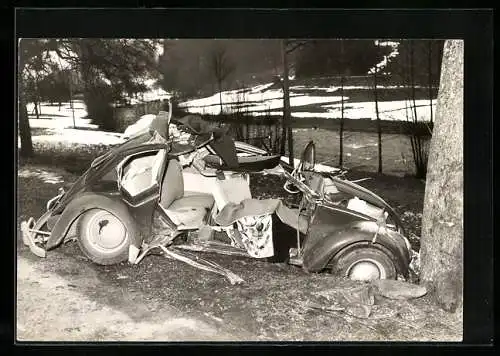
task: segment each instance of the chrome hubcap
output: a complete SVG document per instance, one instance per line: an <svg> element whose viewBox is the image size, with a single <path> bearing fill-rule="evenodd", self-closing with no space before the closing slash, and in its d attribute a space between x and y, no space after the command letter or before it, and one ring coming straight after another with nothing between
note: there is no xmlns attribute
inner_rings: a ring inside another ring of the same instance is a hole
<svg viewBox="0 0 500 356"><path fill-rule="evenodd" d="M100 211L93 215L87 226L87 234L89 237L89 242L93 248L102 253L112 253L122 247L126 243L127 237L127 233L125 228L121 221L114 215L106 211Z"/></svg>
<svg viewBox="0 0 500 356"><path fill-rule="evenodd" d="M348 268L347 272L347 276L352 280L363 280L361 281L380 279L385 279L386 277L385 268L377 261L369 259L355 262Z"/></svg>

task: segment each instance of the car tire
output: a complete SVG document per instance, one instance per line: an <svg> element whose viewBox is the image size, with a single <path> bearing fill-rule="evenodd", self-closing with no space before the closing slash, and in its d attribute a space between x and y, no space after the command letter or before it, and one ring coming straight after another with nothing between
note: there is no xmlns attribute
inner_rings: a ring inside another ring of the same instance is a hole
<svg viewBox="0 0 500 356"><path fill-rule="evenodd" d="M110 265L119 263L127 260L132 237L137 233L135 224L127 211L118 203L111 203L105 206L88 210L79 218L78 225L78 243L81 250L85 256L95 263L101 265Z"/></svg>
<svg viewBox="0 0 500 356"><path fill-rule="evenodd" d="M393 279L397 279L397 271L394 263L390 256L390 252L380 246L373 246L361 245L348 248L343 251L335 258L330 267L330 273L343 277L355 280Z"/></svg>

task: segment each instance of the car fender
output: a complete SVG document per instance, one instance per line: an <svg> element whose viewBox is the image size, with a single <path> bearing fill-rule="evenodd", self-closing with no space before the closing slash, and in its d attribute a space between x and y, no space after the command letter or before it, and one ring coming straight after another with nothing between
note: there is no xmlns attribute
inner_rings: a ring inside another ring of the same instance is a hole
<svg viewBox="0 0 500 356"><path fill-rule="evenodd" d="M410 260L410 256L404 240L403 236L396 232L379 226L376 222L368 221L358 221L349 224L323 238L317 239L315 243L311 246L306 246L304 250L303 261L303 266L306 271L311 272L318 272L326 268L330 261L335 260L345 248L359 244L373 243L376 246L381 246L390 252L394 256L392 257L398 272L406 277L408 273L408 267ZM308 233L314 233L314 230Z"/></svg>
<svg viewBox="0 0 500 356"><path fill-rule="evenodd" d="M124 213L131 215L127 207L121 200L121 196L106 195L91 193L87 192L85 193L81 193L75 197L73 199L66 207L53 227L46 245L46 250L50 250L61 244L73 223L84 213L89 210L96 208L102 209L102 205L105 200L108 204L111 200L117 209L123 209ZM132 241L133 245L140 248L142 241L141 236L133 236Z"/></svg>

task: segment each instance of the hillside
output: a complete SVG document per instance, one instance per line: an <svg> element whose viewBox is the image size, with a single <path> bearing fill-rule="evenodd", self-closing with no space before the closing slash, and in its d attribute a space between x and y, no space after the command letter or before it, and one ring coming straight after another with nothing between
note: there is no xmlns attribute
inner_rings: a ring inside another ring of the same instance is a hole
<svg viewBox="0 0 500 356"><path fill-rule="evenodd" d="M342 117L342 97L344 109L344 118L353 119L376 119L376 114L372 76L354 76L346 78L342 94L339 77L330 77L296 80L291 80L290 93L290 101L293 118L315 118L336 119ZM179 107L191 113L196 113L204 115L217 115L221 113L221 100L222 102L222 112L226 114L237 113L245 113L255 116L280 116L283 105L281 84L277 82L266 82L254 86L241 89L231 90L181 102ZM413 111L408 109L410 105L409 99L411 95L408 88L389 84L386 80L377 89L379 115L382 120L393 121L400 121L413 120ZM418 121L429 121L431 115L429 95L432 97L432 109L434 113L438 88L415 87L415 104Z"/></svg>

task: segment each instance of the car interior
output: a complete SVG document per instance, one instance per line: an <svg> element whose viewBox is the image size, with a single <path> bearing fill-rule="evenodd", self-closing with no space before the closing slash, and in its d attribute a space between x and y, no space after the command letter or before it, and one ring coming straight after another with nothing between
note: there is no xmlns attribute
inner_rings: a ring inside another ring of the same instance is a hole
<svg viewBox="0 0 500 356"><path fill-rule="evenodd" d="M159 204L160 207L170 220L177 226L179 230L190 229L194 229L201 226L214 205L214 199L211 194L194 192L185 192L184 187L184 181L181 164L175 159L171 159L168 163L167 168L162 180Z"/></svg>

